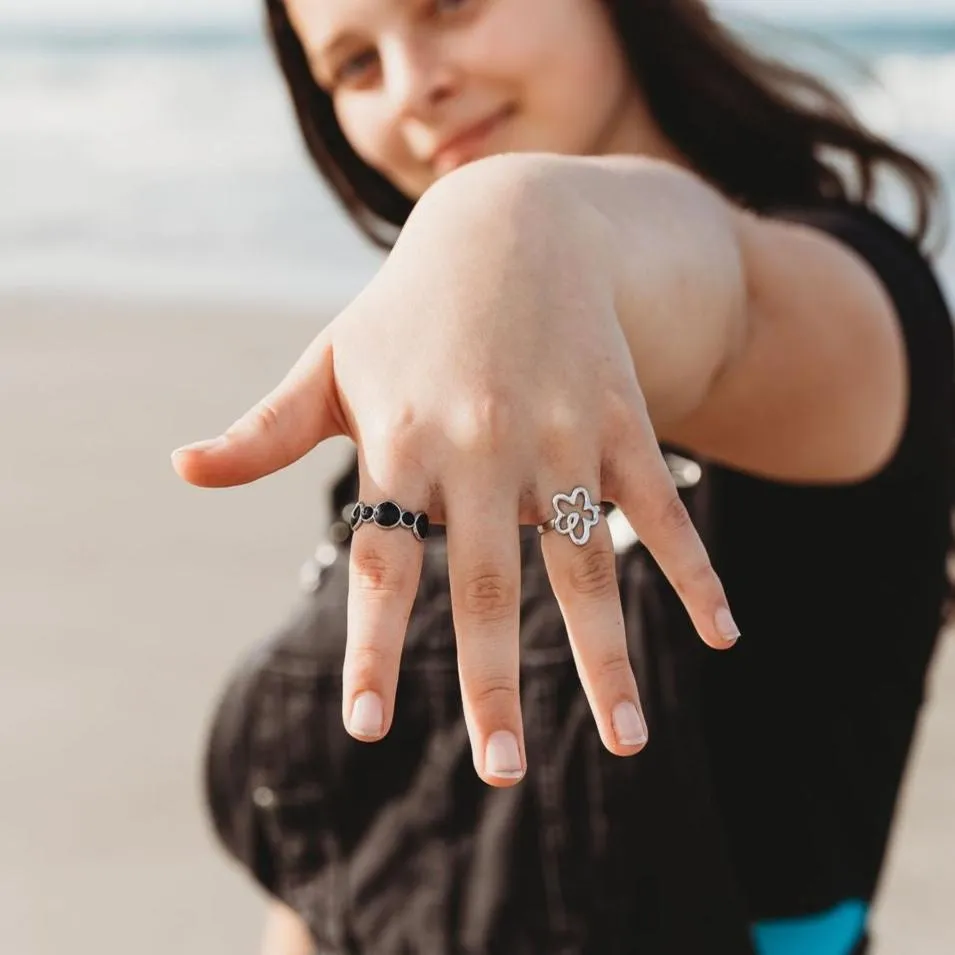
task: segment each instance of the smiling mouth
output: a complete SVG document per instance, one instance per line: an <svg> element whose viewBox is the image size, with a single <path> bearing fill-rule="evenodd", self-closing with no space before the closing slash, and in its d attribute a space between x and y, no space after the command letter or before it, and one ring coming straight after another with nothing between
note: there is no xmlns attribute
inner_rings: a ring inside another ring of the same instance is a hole
<svg viewBox="0 0 955 955"><path fill-rule="evenodd" d="M493 115L465 132L437 151L432 160L435 170L440 173L449 171L477 156L487 136L498 128L500 124L512 115L513 109L509 107Z"/></svg>

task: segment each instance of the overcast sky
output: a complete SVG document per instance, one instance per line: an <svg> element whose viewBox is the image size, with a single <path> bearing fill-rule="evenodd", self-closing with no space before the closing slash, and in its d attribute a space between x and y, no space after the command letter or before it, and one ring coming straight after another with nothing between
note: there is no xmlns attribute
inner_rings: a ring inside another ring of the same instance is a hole
<svg viewBox="0 0 955 955"><path fill-rule="evenodd" d="M225 22L240 24L257 22L262 0L155 0L150 4L132 4L127 0L3 0L0 10L0 22L78 22L108 19L116 23ZM893 14L908 13L949 15L955 18L955 0L710 0L717 6L790 19L796 17L869 17L879 13Z"/></svg>

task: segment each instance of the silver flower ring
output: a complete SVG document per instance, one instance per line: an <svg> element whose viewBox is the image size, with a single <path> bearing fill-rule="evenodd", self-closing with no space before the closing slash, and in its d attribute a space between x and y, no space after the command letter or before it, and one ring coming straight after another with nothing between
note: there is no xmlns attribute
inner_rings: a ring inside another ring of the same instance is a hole
<svg viewBox="0 0 955 955"><path fill-rule="evenodd" d="M569 494L558 493L553 496L552 501L556 516L537 526L538 533L542 535L552 530L570 538L571 542L578 546L583 546L589 541L592 528L599 522L600 506L592 504L587 488L578 486Z"/></svg>

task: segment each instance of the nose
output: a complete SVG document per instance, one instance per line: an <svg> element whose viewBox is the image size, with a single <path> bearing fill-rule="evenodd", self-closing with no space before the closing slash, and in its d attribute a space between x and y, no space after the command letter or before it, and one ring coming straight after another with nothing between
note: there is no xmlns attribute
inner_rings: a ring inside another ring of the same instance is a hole
<svg viewBox="0 0 955 955"><path fill-rule="evenodd" d="M452 97L460 82L458 73L450 59L437 43L422 42L412 43L406 40L396 41L380 51L385 87L396 116L412 115L418 117L430 117L444 102Z"/></svg>

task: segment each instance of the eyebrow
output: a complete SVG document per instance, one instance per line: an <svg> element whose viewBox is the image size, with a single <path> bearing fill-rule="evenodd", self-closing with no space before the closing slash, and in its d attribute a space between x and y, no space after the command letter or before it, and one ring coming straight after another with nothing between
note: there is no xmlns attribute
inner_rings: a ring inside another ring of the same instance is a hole
<svg viewBox="0 0 955 955"><path fill-rule="evenodd" d="M349 32L344 32L333 36L330 40L319 45L306 47L305 51L310 61L315 62L329 59L335 52L339 48L348 44L353 39L353 35Z"/></svg>
<svg viewBox="0 0 955 955"><path fill-rule="evenodd" d="M342 24L340 29L332 31L329 36L314 44L303 45L306 57L313 66L321 66L341 48L359 41L361 28L354 23Z"/></svg>

